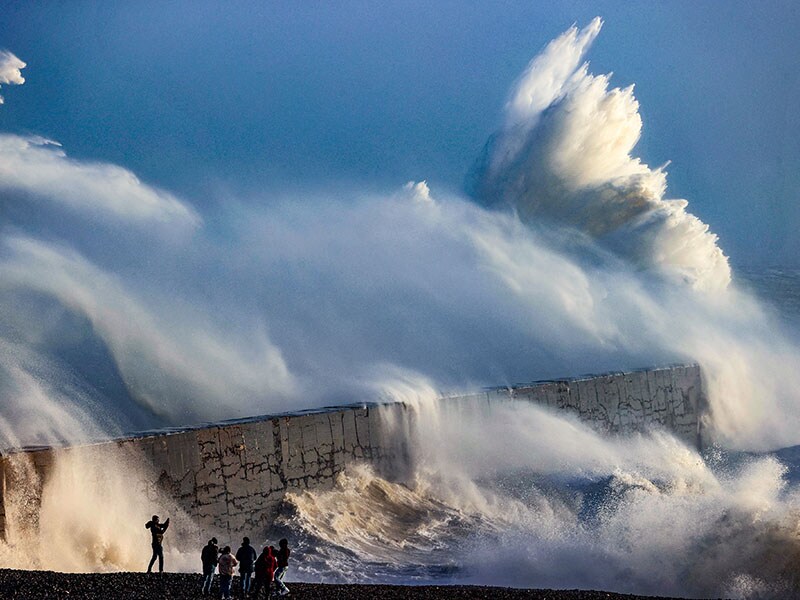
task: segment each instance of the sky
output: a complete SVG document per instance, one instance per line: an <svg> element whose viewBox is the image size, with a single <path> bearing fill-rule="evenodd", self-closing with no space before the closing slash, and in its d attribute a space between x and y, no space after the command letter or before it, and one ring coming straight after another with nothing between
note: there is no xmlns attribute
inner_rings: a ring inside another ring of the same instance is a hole
<svg viewBox="0 0 800 600"><path fill-rule="evenodd" d="M636 153L653 168L669 161L668 197L689 199L691 211L710 226L734 265L798 264L800 121L796 108L800 87L800 6L792 2L510 2L501 4L475 2L193 3L49 3L1 2L0 46L27 63L23 86L3 86L0 132L40 135L59 142L73 158L115 163L133 171L144 181L174 193L205 209L223 206L229 196L260 203L297 190L342 188L386 191L410 180L427 180L432 189L461 193L466 176L490 135L498 129L509 90L530 59L571 24L586 25L595 15L604 18L603 32L587 57L594 72L613 72L612 85L634 85L645 127Z"/></svg>

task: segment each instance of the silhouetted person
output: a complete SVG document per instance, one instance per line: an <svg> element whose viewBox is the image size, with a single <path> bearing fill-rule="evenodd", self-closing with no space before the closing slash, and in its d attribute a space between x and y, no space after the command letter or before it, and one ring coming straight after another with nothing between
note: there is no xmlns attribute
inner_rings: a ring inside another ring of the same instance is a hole
<svg viewBox="0 0 800 600"><path fill-rule="evenodd" d="M239 562L239 570L241 582L242 594L244 597L250 590L251 578L257 554L254 548L250 545L250 541L248 537L244 537L241 546L237 551L236 558Z"/></svg>
<svg viewBox="0 0 800 600"><path fill-rule="evenodd" d="M202 590L202 595L210 594L214 573L218 560L219 549L216 538L211 538L206 546L202 549L201 556L202 566L204 578Z"/></svg>
<svg viewBox="0 0 800 600"><path fill-rule="evenodd" d="M158 515L153 515L151 520L146 523L145 527L151 531L152 541L151 545L153 553L147 571L148 573L152 572L152 568L157 558L159 562L159 572L163 572L163 565L164 561L163 554L163 539L164 533L169 526L169 518L161 525Z"/></svg>
<svg viewBox="0 0 800 600"><path fill-rule="evenodd" d="M274 573L277 567L277 561L274 555L274 548L270 546L264 548L261 554L255 562L255 582L254 586L253 599L257 599L261 588L264 587L266 591L266 596L270 597L271 585L274 578Z"/></svg>
<svg viewBox="0 0 800 600"><path fill-rule="evenodd" d="M231 599L231 585L234 569L238 563L235 557L231 555L231 549L229 545L223 548L218 560L218 567L220 578L220 595L222 599Z"/></svg>
<svg viewBox="0 0 800 600"><path fill-rule="evenodd" d="M277 563L277 569L274 578L278 593L282 596L289 594L289 588L284 584L283 579L288 568L288 562L290 554L290 550L288 546L288 542L286 538L279 540L279 548L276 555Z"/></svg>

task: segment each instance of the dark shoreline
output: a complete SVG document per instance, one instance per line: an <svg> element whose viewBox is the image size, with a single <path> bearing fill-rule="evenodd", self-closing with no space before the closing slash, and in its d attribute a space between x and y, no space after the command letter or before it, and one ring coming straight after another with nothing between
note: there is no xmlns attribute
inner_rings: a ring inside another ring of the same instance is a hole
<svg viewBox="0 0 800 600"><path fill-rule="evenodd" d="M180 573L151 574L139 573L69 574L44 571L28 571L0 569L0 600L149 600L153 599L192 600L201 598L201 575ZM511 588L451 585L423 586L314 584L286 581L292 591L288 599L319 600L466 600L490 599L499 600L677 600L673 598L620 594L608 592L576 590L532 590ZM217 581L209 598L218 598Z"/></svg>

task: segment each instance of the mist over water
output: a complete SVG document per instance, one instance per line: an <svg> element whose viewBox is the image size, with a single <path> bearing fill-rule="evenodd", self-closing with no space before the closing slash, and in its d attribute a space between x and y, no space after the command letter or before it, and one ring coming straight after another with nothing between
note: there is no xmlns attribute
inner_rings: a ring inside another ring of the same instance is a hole
<svg viewBox="0 0 800 600"><path fill-rule="evenodd" d="M771 450L800 444L796 328L785 327L785 317L740 288L714 233L688 210L687 201L666 198L666 169L649 167L633 155L642 125L632 88L613 89L609 75L592 75L584 57L602 28L599 18L583 29L571 28L536 56L510 93L502 129L489 142L470 177L470 197L411 182L387 193L339 192L220 199L220 208L205 214L189 200L147 184L122 166L74 159L54 141L0 133L0 449L65 440L77 442L139 429L381 398L409 402L418 413L416 471L412 482L391 483L362 468L346 474L335 491L292 496L293 509L278 525L299 539L297 569L307 578L336 580L460 581L527 586L586 587L654 593L727 595L784 594L794 587L798 496L786 455L736 453ZM702 365L712 406L707 431L724 450L702 456L661 432L625 440L601 438L578 422L531 406L436 403L441 394L539 379L691 361ZM163 501L135 504L121 482L95 465L63 465L46 493L39 525L45 538L66 545L78 538L91 550L57 566L65 570L140 569L141 526ZM188 527L174 533L173 565L191 568L199 533ZM23 553L11 543L0 550L0 565L40 566L42 548L34 545ZM25 511L11 520L24 532ZM109 519L99 507L118 506Z"/></svg>

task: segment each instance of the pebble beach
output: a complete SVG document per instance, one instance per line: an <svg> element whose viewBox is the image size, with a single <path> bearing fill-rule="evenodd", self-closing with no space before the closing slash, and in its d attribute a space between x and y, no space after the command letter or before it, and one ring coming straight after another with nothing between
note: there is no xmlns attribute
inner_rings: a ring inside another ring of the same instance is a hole
<svg viewBox="0 0 800 600"><path fill-rule="evenodd" d="M200 593L201 574L171 573L156 574L136 573L70 574L42 571L0 570L0 600L167 600L192 600L204 598ZM476 600L481 599L504 600L645 600L668 599L665 597L641 596L598 591L574 590L532 590L496 587L441 585L433 586L353 585L287 582L292 590L289 599L316 600ZM219 598L216 583L209 598ZM234 589L239 580L234 577Z"/></svg>

